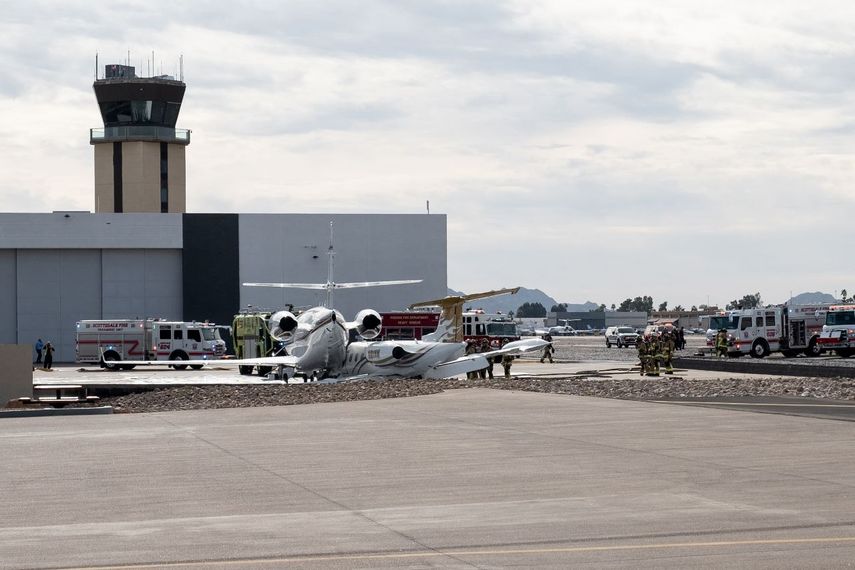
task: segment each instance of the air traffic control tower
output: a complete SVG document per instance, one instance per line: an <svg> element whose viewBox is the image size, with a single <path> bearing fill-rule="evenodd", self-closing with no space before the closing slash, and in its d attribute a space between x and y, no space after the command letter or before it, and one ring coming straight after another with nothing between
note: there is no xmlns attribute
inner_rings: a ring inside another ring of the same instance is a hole
<svg viewBox="0 0 855 570"><path fill-rule="evenodd" d="M104 127L90 129L90 143L94 148L95 184L95 213L185 213L186 207L185 147L190 143L190 130L175 128L186 86L184 82L169 76L137 77L133 66L113 64L106 66L103 80L97 77L93 85Z"/></svg>

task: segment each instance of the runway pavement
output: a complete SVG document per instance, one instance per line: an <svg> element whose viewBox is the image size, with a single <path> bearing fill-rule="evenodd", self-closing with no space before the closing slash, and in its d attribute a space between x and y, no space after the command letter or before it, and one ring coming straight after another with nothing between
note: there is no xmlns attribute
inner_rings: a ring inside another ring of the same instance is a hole
<svg viewBox="0 0 855 570"><path fill-rule="evenodd" d="M0 488L6 490L0 524L0 568L110 567L157 568L567 568L571 567L666 568L838 568L855 560L855 458L851 453L855 424L821 419L539 393L470 389L423 397L282 407L74 417L5 419L0 426Z"/></svg>

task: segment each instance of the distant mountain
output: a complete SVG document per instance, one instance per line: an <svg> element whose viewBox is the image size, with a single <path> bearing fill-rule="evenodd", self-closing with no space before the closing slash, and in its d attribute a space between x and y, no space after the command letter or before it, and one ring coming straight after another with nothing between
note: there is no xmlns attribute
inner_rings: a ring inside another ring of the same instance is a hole
<svg viewBox="0 0 855 570"><path fill-rule="evenodd" d="M838 301L833 295L821 292L805 292L792 297L792 305L800 305L824 303L834 303Z"/></svg>
<svg viewBox="0 0 855 570"><path fill-rule="evenodd" d="M476 300L466 305L466 308L481 309L488 313L505 312L515 311L525 303L540 303L549 311L552 306L559 304L555 299L538 289L529 289L521 287L518 293L512 295L508 294L490 298ZM598 304L591 302L587 302L583 304L567 304L569 311L587 311L597 308ZM465 293L448 288L448 295L463 295Z"/></svg>

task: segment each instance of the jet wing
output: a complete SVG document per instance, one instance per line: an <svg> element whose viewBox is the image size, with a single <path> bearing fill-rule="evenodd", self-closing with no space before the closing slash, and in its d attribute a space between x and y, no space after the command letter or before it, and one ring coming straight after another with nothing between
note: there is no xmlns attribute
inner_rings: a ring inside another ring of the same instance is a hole
<svg viewBox="0 0 855 570"><path fill-rule="evenodd" d="M435 365L428 369L423 376L426 379L443 379L452 377L487 368L488 364L487 359L481 354L472 354L448 362Z"/></svg>
<svg viewBox="0 0 855 570"><path fill-rule="evenodd" d="M481 353L475 353L483 356L490 357L507 354L520 354L540 350L552 343L539 339L525 339L517 341L509 342L499 349Z"/></svg>
<svg viewBox="0 0 855 570"><path fill-rule="evenodd" d="M486 368L488 364L487 358L505 354L517 354L539 350L551 343L538 339L527 339L508 343L503 348L492 351L471 354L431 367L425 375L425 378L438 379L453 377L465 373Z"/></svg>

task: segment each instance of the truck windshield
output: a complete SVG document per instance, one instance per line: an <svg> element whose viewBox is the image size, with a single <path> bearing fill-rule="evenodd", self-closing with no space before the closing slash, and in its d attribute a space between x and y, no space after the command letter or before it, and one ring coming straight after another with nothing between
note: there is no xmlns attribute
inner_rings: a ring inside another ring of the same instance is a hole
<svg viewBox="0 0 855 570"><path fill-rule="evenodd" d="M218 331L216 328L201 328L203 339L207 341L218 340L220 339Z"/></svg>
<svg viewBox="0 0 855 570"><path fill-rule="evenodd" d="M716 316L710 318L710 322L709 329L716 330L726 329L729 330L738 328L739 316L734 316L730 317L724 316Z"/></svg>
<svg viewBox="0 0 855 570"><path fill-rule="evenodd" d="M832 326L839 325L851 325L855 324L855 311L829 311L826 316L826 325Z"/></svg>
<svg viewBox="0 0 855 570"><path fill-rule="evenodd" d="M487 324L487 334L490 336L518 336L517 333L516 323L501 323L493 322Z"/></svg>
<svg viewBox="0 0 855 570"><path fill-rule="evenodd" d="M635 332L636 331L632 328L628 327L621 327L618 329L618 333L630 333L634 334Z"/></svg>

